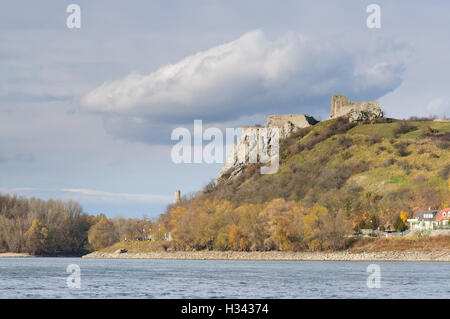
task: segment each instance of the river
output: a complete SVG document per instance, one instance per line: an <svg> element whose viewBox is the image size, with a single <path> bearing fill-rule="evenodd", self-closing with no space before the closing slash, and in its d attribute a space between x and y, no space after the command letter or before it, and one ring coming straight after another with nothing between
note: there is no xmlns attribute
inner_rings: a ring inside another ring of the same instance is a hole
<svg viewBox="0 0 450 319"><path fill-rule="evenodd" d="M441 298L446 299L450 298L450 263L416 262L375 262L265 261L190 260L116 259L43 258L1 258L0 263L0 298Z"/></svg>

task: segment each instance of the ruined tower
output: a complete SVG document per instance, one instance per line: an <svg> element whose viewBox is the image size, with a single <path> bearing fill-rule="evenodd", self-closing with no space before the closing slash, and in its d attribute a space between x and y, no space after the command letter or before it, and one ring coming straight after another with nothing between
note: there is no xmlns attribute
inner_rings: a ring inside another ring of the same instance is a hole
<svg viewBox="0 0 450 319"><path fill-rule="evenodd" d="M179 190L175 190L174 195L174 204L178 204L180 201L181 195L181 191Z"/></svg>

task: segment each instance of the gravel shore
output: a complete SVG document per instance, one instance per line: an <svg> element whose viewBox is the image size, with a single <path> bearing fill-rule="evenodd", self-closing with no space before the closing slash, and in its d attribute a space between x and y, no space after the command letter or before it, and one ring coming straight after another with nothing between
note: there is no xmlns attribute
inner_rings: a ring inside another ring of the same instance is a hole
<svg viewBox="0 0 450 319"><path fill-rule="evenodd" d="M0 253L0 258L15 258L32 257L32 256L26 253Z"/></svg>
<svg viewBox="0 0 450 319"><path fill-rule="evenodd" d="M83 258L114 259L165 259L188 260L283 260L312 261L417 261L450 262L450 251L435 250L426 252L420 251L392 251L360 253L352 253L347 251L341 252L320 253L300 252L277 252L273 251L267 252L257 252L205 251L183 252L185 251L172 252L122 253L114 253L96 252L83 256Z"/></svg>

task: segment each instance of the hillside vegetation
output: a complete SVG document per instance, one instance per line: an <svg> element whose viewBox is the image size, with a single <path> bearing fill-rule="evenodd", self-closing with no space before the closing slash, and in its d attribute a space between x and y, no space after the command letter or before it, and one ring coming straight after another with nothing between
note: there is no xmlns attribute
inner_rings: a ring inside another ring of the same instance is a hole
<svg viewBox="0 0 450 319"><path fill-rule="evenodd" d="M356 239L348 235L363 228L378 229L390 224L400 231L406 229L405 220L417 209L448 207L450 203L449 174L450 170L450 123L427 120L415 120L401 121L381 119L374 123L353 124L343 117L322 122L301 130L280 142L280 170L274 175L261 175L258 164L248 165L239 176L210 183L201 191L168 208L156 221L118 218L110 219L103 215L93 216L82 213L82 207L75 202L47 201L0 195L0 252L24 252L36 255L80 255L93 250L112 252L124 248L132 252L144 252L174 250L296 251L337 250L350 248L353 252L416 249L449 249L449 238L381 239Z"/></svg>
<svg viewBox="0 0 450 319"><path fill-rule="evenodd" d="M300 201L307 206L318 204L336 208L338 206L350 213L364 208L364 202L369 201L378 205L386 204L391 208L395 207L408 210L441 206L443 198L448 194L448 179L450 167L450 123L429 121L404 121L388 123L362 124L358 125L349 123L342 118L319 123L313 127L304 129L281 143L281 164L278 173L271 175L260 175L256 165L249 166L239 178L221 183L204 197L216 197L237 202L263 203L275 198Z"/></svg>
<svg viewBox="0 0 450 319"><path fill-rule="evenodd" d="M159 219L160 227L172 234L174 241L170 244L175 249L290 250L318 250L348 248L351 242L346 235L364 228L381 229L388 224L393 224L397 230L406 229L405 221L416 209L438 208L449 205L450 198L449 183L450 161L450 123L416 119L403 121L384 119L371 123L354 124L343 117L318 123L314 126L302 129L280 143L280 170L274 175L260 175L259 164L248 165L240 175L231 179L224 178L218 182L206 185L203 191L175 206L171 206Z"/></svg>

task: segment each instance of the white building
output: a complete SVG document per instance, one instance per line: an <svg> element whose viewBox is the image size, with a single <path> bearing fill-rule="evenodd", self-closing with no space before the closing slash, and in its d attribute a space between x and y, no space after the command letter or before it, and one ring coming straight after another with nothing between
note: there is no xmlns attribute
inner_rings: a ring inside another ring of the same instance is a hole
<svg viewBox="0 0 450 319"><path fill-rule="evenodd" d="M410 223L410 230L414 231L415 230L431 230L435 229L438 224L436 220L436 215L437 215L439 211L438 210L434 210L428 209L430 210L422 211L418 211L414 212L414 218L406 220Z"/></svg>

